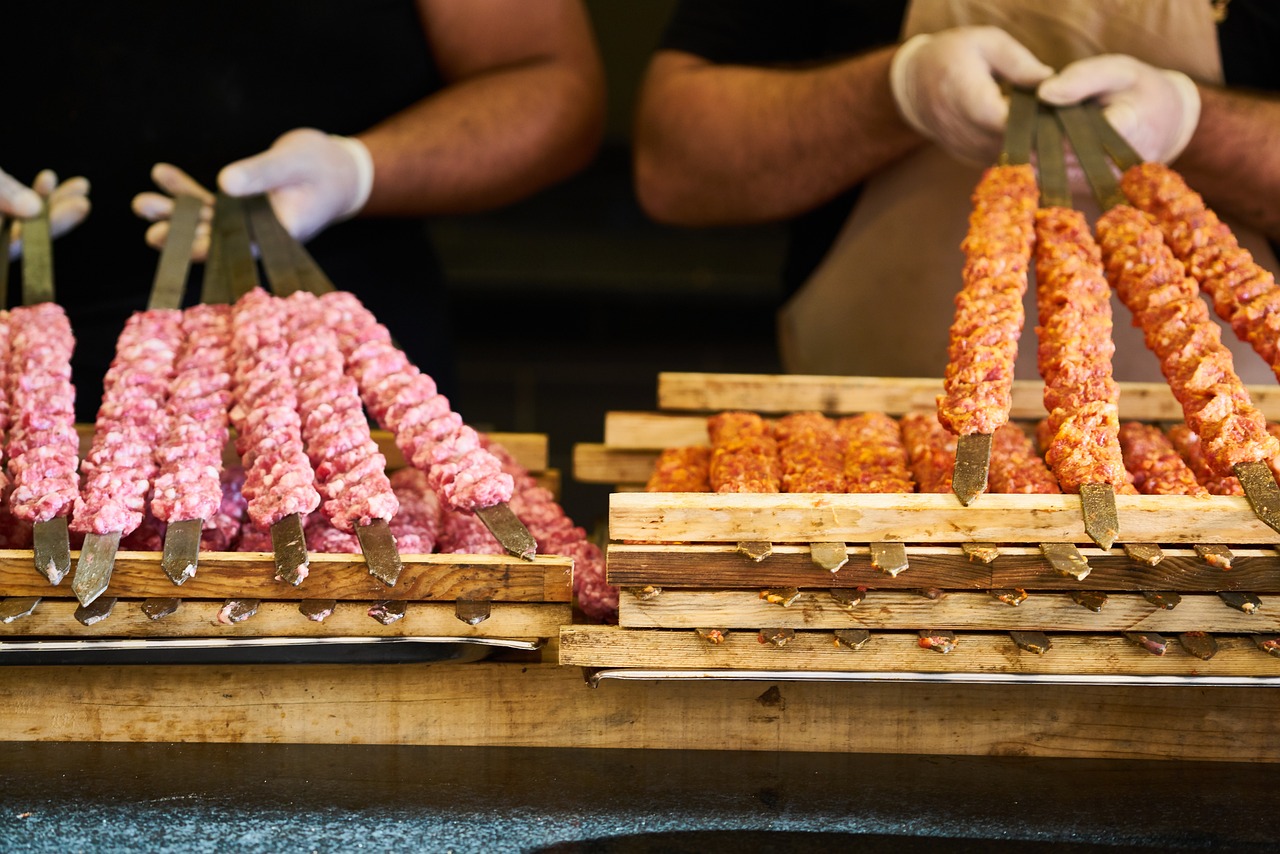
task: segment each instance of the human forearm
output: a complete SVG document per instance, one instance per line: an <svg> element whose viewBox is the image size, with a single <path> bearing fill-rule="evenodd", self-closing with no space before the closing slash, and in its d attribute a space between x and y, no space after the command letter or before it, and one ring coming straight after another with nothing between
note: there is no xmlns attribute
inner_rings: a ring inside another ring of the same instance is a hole
<svg viewBox="0 0 1280 854"><path fill-rule="evenodd" d="M888 73L892 47L834 64L803 70L716 66L692 55L670 51L656 54L647 77L638 115L635 153L637 190L642 206L658 220L689 226L760 222L790 217L832 198L923 143L923 139L902 121L889 90Z"/></svg>
<svg viewBox="0 0 1280 854"><path fill-rule="evenodd" d="M1173 165L1219 212L1233 215L1245 223L1261 230L1273 240L1280 240L1280 148L1274 144L1280 129L1280 100L1273 97L1201 85L1201 120L1185 151Z"/></svg>
<svg viewBox="0 0 1280 854"><path fill-rule="evenodd" d="M420 215L472 212L507 204L560 180L585 165L598 148L603 122L599 79L588 72L549 61L532 61L512 67L497 69L453 85L357 136L369 149L374 161L374 185L363 213L375 215Z"/></svg>

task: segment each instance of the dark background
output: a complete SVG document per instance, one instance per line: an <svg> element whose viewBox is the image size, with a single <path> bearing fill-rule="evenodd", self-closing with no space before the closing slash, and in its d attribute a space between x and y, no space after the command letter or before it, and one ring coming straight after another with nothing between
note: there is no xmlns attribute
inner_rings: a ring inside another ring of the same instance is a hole
<svg viewBox="0 0 1280 854"><path fill-rule="evenodd" d="M605 142L595 162L579 176L518 205L490 214L437 220L431 227L446 270L458 331L460 393L454 402L458 411L478 429L545 433L549 436L552 465L564 472L563 506L578 523L590 529L606 512L608 487L573 483L571 457L575 442L601 442L606 410L654 410L659 371L777 372L773 314L782 293L780 278L785 237L781 227L684 230L648 222L635 201L631 174L630 139L636 95L644 68L675 0L590 0L589 7L603 57L608 83L608 121Z"/></svg>

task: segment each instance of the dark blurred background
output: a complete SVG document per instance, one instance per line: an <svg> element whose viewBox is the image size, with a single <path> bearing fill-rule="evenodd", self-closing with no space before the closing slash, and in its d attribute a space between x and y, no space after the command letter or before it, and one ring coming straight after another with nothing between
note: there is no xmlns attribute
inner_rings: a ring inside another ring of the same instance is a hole
<svg viewBox="0 0 1280 854"><path fill-rule="evenodd" d="M661 226L647 220L635 201L631 175L630 138L637 91L648 58L675 4L673 0L588 0L608 79L608 124L601 154L585 173L522 204L491 214L437 220L431 227L446 269L458 330L460 393L454 403L460 414L479 429L545 433L550 439L551 464L563 472L562 505L579 524L590 528L606 514L608 487L573 483L571 457L575 442L601 442L606 410L652 410L656 405L656 375L662 371L774 372L778 370L773 322L779 298L784 234L780 227L686 230Z"/></svg>

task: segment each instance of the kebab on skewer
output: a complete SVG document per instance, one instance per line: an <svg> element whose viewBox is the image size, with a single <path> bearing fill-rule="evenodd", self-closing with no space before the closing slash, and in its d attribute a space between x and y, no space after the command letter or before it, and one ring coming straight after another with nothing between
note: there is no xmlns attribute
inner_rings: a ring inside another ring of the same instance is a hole
<svg viewBox="0 0 1280 854"><path fill-rule="evenodd" d="M48 204L43 204L39 215L23 222L22 289L23 304L8 314L10 349L7 377L10 406L8 446L9 470L13 487L7 499L10 512L19 522L32 524L34 568L56 586L71 569L67 519L78 492L79 441L74 428L74 389L70 380L70 360L75 342L65 311L55 303Z"/></svg>
<svg viewBox="0 0 1280 854"><path fill-rule="evenodd" d="M1086 532L1102 549L1110 549L1120 532L1114 499L1115 491L1133 493L1119 445L1119 387L1112 376L1113 340L1109 288L1102 268L1100 251L1081 212L1071 209L1060 133L1052 114L1043 111L1037 126L1037 148L1042 187L1042 205L1035 215L1036 242L1035 253L1039 323L1038 367L1045 384L1044 403L1048 416L1045 429L1049 437L1045 457L1063 491L1080 495Z"/></svg>
<svg viewBox="0 0 1280 854"><path fill-rule="evenodd" d="M967 258L963 270L963 287L956 297L956 313L951 327L943 394L937 398L938 420L959 438L952 489L963 504L968 504L986 489L991 435L1008 420L1012 402L1012 384L1017 348L1024 321L1023 297L1028 286L1028 272L1034 237L1034 215L1038 194L1034 172L1029 163L1036 101L1030 92L1016 91L1012 94L1004 147L999 164L987 170L974 191L968 232L961 246Z"/></svg>
<svg viewBox="0 0 1280 854"><path fill-rule="evenodd" d="M1208 467L1220 476L1235 472L1257 517L1280 532L1280 490L1267 464L1280 449L1235 371L1230 351L1221 343L1219 329L1212 321L1194 283L1166 243L1160 229L1144 214L1127 203L1118 188L1086 112L1075 106L1057 110L1104 212L1096 225L1108 278L1142 330L1147 347L1154 352L1188 426L1199 435Z"/></svg>
<svg viewBox="0 0 1280 854"><path fill-rule="evenodd" d="M709 466L710 487L714 493L773 493L781 490L781 470L776 439L768 422L756 413L741 411L725 411L709 417L707 421L708 435L712 451ZM772 554L772 543L746 540L738 542L738 551L756 562Z"/></svg>
<svg viewBox="0 0 1280 854"><path fill-rule="evenodd" d="M1217 314L1228 323L1241 341L1248 343L1280 379L1280 291L1271 272L1256 263L1250 252L1239 244L1233 232L1175 170L1159 162L1145 162L1106 120L1099 109L1091 105L1086 109L1103 146L1121 169L1120 189L1131 204L1151 217L1160 229L1169 248L1211 301Z"/></svg>
<svg viewBox="0 0 1280 854"><path fill-rule="evenodd" d="M795 412L778 419L773 427L779 454L782 491L790 493L842 493L846 491L844 472L845 442L833 420L820 412ZM831 572L837 571L848 562L848 549L844 542L810 542L810 556L814 563Z"/></svg>
<svg viewBox="0 0 1280 854"><path fill-rule="evenodd" d="M351 293L336 291L321 296L327 324L337 331L347 370L355 379L366 408L380 425L392 432L406 460L427 473L431 485L448 508L476 513L509 553L529 560L534 556L538 545L508 506L514 483L493 456L481 446L479 435L451 410L448 400L438 393L433 379L419 370L392 343L386 328Z"/></svg>

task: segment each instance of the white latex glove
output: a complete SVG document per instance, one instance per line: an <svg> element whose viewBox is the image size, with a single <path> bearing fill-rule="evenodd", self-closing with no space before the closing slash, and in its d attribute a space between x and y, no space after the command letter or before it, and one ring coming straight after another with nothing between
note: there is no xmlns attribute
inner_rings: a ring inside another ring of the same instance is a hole
<svg viewBox="0 0 1280 854"><path fill-rule="evenodd" d="M0 170L0 214L18 219L35 216L39 213L42 199L46 199L49 208L50 234L55 238L69 231L85 219L90 209L88 194L90 186L86 178L79 176L60 183L55 172L45 169L38 174L30 189ZM21 254L21 221L15 224L10 245L9 258L15 258Z"/></svg>
<svg viewBox="0 0 1280 854"><path fill-rule="evenodd" d="M201 261L206 260L210 239L214 199L214 194L181 169L171 164L158 163L153 166L151 173L152 180L163 192L143 192L135 196L131 206L136 215L153 223L145 232L145 241L154 249L161 250L167 238L176 195L192 195L203 201L192 250L192 260Z"/></svg>
<svg viewBox="0 0 1280 854"><path fill-rule="evenodd" d="M282 225L299 240L306 241L334 222L354 216L367 202L373 183L373 160L364 144L353 138L327 134L314 129L304 128L290 131L279 137L267 151L224 167L218 177L218 186L232 197L267 193Z"/></svg>
<svg viewBox="0 0 1280 854"><path fill-rule="evenodd" d="M899 48L891 62L890 81L893 96L904 119L917 131L962 160L976 164L990 164L997 159L1008 114L1008 102L1001 89L1001 81L1031 88L1053 74L1053 69L1043 63L1013 37L997 27L958 27L933 34L923 34L912 37Z"/></svg>
<svg viewBox="0 0 1280 854"><path fill-rule="evenodd" d="M1200 114L1200 98L1195 82L1180 72L1156 68L1130 56L1110 54L1078 60L1038 86L1038 95L1044 102L1056 105L1074 104L1096 97L1102 105L1105 117L1145 160L1165 163L1173 161L1186 147L1198 123Z"/></svg>

